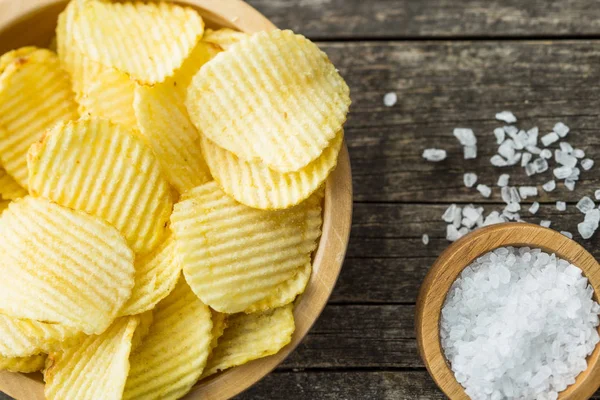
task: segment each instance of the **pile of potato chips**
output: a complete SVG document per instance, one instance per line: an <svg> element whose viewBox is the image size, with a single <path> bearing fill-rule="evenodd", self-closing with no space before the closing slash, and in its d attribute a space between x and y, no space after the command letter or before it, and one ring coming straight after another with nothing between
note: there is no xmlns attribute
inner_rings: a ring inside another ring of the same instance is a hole
<svg viewBox="0 0 600 400"><path fill-rule="evenodd" d="M290 342L294 330L293 301L306 289L311 273L312 256L321 236L323 184L336 165L343 139L343 127L350 103L348 87L323 52L303 36L280 30L249 35L227 29L209 30L196 10L166 2L114 3L102 0L72 0L60 15L56 32L56 51L29 46L9 52L0 57L0 331L0 369L18 372L43 371L47 399L176 399L185 395L199 379L278 351Z"/></svg>

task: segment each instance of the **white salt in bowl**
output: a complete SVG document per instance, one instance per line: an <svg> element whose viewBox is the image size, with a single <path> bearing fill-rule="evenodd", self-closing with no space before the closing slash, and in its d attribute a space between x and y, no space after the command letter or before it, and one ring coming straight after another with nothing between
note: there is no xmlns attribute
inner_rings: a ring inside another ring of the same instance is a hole
<svg viewBox="0 0 600 400"><path fill-rule="evenodd" d="M442 349L440 334L440 326L441 312L447 295L453 283L464 269L478 258L491 251L501 247L522 247L539 248L548 253L552 253L580 268L594 290L594 300L598 301L600 290L600 266L593 256L576 242L553 230L536 225L523 223L504 223L479 229L465 236L447 248L436 261L429 271L421 287L417 303L416 322L416 331L420 354L432 378L443 392L452 400L469 400L462 386L458 383ZM600 386L600 346L596 346L595 350L587 359L588 368L578 376L575 383L559 394L558 400L585 400L592 396Z"/></svg>

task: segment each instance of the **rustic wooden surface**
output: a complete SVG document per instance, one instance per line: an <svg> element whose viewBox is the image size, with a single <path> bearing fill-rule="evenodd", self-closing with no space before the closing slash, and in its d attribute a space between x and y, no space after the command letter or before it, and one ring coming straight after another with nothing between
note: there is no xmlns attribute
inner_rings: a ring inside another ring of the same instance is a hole
<svg viewBox="0 0 600 400"><path fill-rule="evenodd" d="M591 195L600 185L600 8L593 0L248 0L281 28L291 28L319 42L351 86L353 106L345 129L353 167L355 199L353 230L345 264L330 303L307 338L280 368L238 398L243 399L353 399L445 399L429 377L418 354L414 330L414 306L418 288L430 265L447 245L444 225L439 217L451 202L485 204L487 211L501 208L497 187L491 200L482 198L474 189L463 188L462 175L466 170L478 173L482 183L493 184L501 171L489 165L489 156L495 151L492 129L500 124L492 120L496 112L507 109L515 112L524 126L538 125L543 133L550 130L557 121L563 121L572 128L568 141L586 151L599 164L592 171L584 173L575 193L560 187L554 192L539 199L544 203L536 217L523 213L526 220L551 219L555 228L574 232L582 217L573 204L584 194ZM479 138L479 155L477 160L465 161L451 130L456 127L472 127ZM449 150L449 159L434 165L419 158L423 148L438 146ZM550 172L531 180L518 168L510 170L513 184L542 183L550 179ZM383 107L382 96L388 91L396 91L400 101L392 108ZM597 237L585 242L577 238L597 259L600 255ZM566 212L558 212L553 205L559 199L571 202ZM420 236L426 232L432 238L428 246L422 244Z"/></svg>

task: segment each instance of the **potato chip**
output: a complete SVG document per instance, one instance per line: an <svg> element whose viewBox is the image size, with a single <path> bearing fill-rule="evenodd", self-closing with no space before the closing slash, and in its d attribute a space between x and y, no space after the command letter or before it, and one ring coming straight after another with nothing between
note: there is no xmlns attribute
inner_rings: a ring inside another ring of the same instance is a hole
<svg viewBox="0 0 600 400"><path fill-rule="evenodd" d="M154 312L154 319L148 335L139 347L132 354L130 358L131 369L126 384L123 399L157 399L166 400L180 398L191 389L198 379L206 363L210 349L212 324L210 309L197 298L182 277L172 293L159 303Z"/></svg>
<svg viewBox="0 0 600 400"><path fill-rule="evenodd" d="M232 45L242 40L247 39L250 35L246 33L237 31L227 28L223 28L215 30L206 29L202 38L202 41L218 45L221 49L226 50Z"/></svg>
<svg viewBox="0 0 600 400"><path fill-rule="evenodd" d="M275 308L281 307L291 303L295 300L297 296L304 292L309 281L312 269L312 265L309 261L299 270L295 276L281 284L267 297L254 304L245 310L246 313L251 313L260 312Z"/></svg>
<svg viewBox="0 0 600 400"><path fill-rule="evenodd" d="M0 215L2 214L4 210L6 210L11 202L12 201L6 200L1 200L0 198Z"/></svg>
<svg viewBox="0 0 600 400"><path fill-rule="evenodd" d="M24 57L36 51L38 48L31 46L27 46L21 48L9 51L0 56L0 76L4 72L9 65L21 57Z"/></svg>
<svg viewBox="0 0 600 400"><path fill-rule="evenodd" d="M228 317L228 324L203 373L202 378L209 376L219 371L244 364L250 361L275 354L290 342L295 328L292 304L283 307L261 313L245 314L236 314Z"/></svg>
<svg viewBox="0 0 600 400"><path fill-rule="evenodd" d="M212 320L213 326L211 334L212 334L212 338L210 346L211 350L217 347L219 339L223 334L227 326L227 314L217 312L211 309Z"/></svg>
<svg viewBox="0 0 600 400"><path fill-rule="evenodd" d="M143 313L136 316L140 318L139 324L135 331L134 335L132 339L132 351L138 348L149 333L153 320L153 311L147 311Z"/></svg>
<svg viewBox="0 0 600 400"><path fill-rule="evenodd" d="M140 321L139 317L125 317L116 320L106 331L99 335L88 336L84 341L66 349L49 355L46 369L44 373L46 399L53 400L75 399L80 400L94 400L98 399L113 400L121 399L129 370L129 359L134 333Z"/></svg>
<svg viewBox="0 0 600 400"><path fill-rule="evenodd" d="M135 262L135 284L131 296L121 311L120 315L130 315L139 314L152 309L155 305L172 291L176 284L181 273L181 265L175 255L175 242L173 237L169 234L165 241L150 253L137 258Z"/></svg>
<svg viewBox="0 0 600 400"><path fill-rule="evenodd" d="M7 200L11 200L23 197L28 194L26 190L15 181L4 169L0 167L0 198Z"/></svg>
<svg viewBox="0 0 600 400"><path fill-rule="evenodd" d="M176 238L176 249L183 266L184 275L193 290L203 302L218 311L228 313L240 312L271 294L279 284L293 277L300 268L310 261L311 254L316 248L321 226L321 203L311 199L293 208L277 211L258 210L240 204L226 195L213 181L185 193L176 205L171 218L172 228Z"/></svg>
<svg viewBox="0 0 600 400"><path fill-rule="evenodd" d="M0 313L13 317L59 323L76 328L87 334L102 332L109 326L131 293L134 282L134 255L121 234L106 222L79 211L69 209L43 199L28 196L12 202L8 209L3 212L0 218L0 276Z"/></svg>
<svg viewBox="0 0 600 400"><path fill-rule="evenodd" d="M32 195L44 197L64 206L84 211L102 218L120 230L136 253L146 254L154 249L163 240L172 208L170 188L161 171L160 166L151 148L137 135L123 126L114 124L106 120L93 119L83 120L60 124L47 134L43 141L32 146L28 158L30 173L30 187Z"/></svg>
<svg viewBox="0 0 600 400"><path fill-rule="evenodd" d="M343 132L339 132L329 147L325 150L321 156L297 172L281 173L270 169L260 162L248 162L240 159L232 153L218 146L204 136L202 138L203 153L212 175L222 189L239 202L248 206L261 209L282 209L298 204L307 198L323 184L336 165L343 138Z"/></svg>
<svg viewBox="0 0 600 400"><path fill-rule="evenodd" d="M74 20L73 35L77 46L85 56L108 67L113 67L128 74L133 79L146 84L161 83L181 66L203 34L204 26L203 20L195 10L165 2L155 3L113 3L98 1L89 1L82 5Z"/></svg>
<svg viewBox="0 0 600 400"><path fill-rule="evenodd" d="M27 189L27 153L29 146L39 140L47 129L52 127L59 122L78 118L77 107L68 74L61 67L57 56L49 50L39 49L19 57L8 65L0 77L0 124L4 129L0 130L0 161L5 170L23 187Z"/></svg>
<svg viewBox="0 0 600 400"><path fill-rule="evenodd" d="M13 358L0 356L0 370L6 370L12 372L30 373L38 371L43 369L46 361L46 354L40 354L26 357L19 357Z"/></svg>
<svg viewBox="0 0 600 400"><path fill-rule="evenodd" d="M284 173L298 171L320 156L341 129L346 117L350 103L348 87L328 58L316 45L305 38L290 31L275 30L271 32L261 32L233 45L204 66L194 78L190 86L186 103L192 121L201 132L216 144L247 161L261 161L269 168Z"/></svg>
<svg viewBox="0 0 600 400"><path fill-rule="evenodd" d="M68 344L79 339L83 335L77 329L63 325L46 323L32 320L15 318L0 314L0 355L6 357L22 357L59 350L63 345Z"/></svg>

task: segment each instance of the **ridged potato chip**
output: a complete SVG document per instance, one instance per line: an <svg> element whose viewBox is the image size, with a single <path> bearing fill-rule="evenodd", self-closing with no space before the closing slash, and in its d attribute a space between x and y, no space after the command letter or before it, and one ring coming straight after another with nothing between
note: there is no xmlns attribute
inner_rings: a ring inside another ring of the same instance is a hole
<svg viewBox="0 0 600 400"><path fill-rule="evenodd" d="M116 320L103 334L89 336L81 342L60 352L53 353L49 355L46 368L44 372L45 388L45 397L49 400L65 400L69 399L86 400L118 400L122 398L124 386L129 372L129 359L134 333L140 321L139 317L125 317Z"/></svg>
<svg viewBox="0 0 600 400"><path fill-rule="evenodd" d="M27 152L31 144L41 139L45 131L60 122L78 118L77 108L68 73L61 68L58 57L50 51L45 49L37 49L17 58L8 65L0 77L0 124L3 128L0 132L0 162L4 168L22 187L27 188Z"/></svg>
<svg viewBox="0 0 600 400"><path fill-rule="evenodd" d="M201 132L216 144L247 161L261 161L269 168L284 173L298 171L320 156L341 129L346 117L350 103L349 88L327 57L316 45L305 38L290 31L275 30L270 32L261 32L231 46L227 51L220 53L196 74L189 89L186 104L192 121Z"/></svg>
<svg viewBox="0 0 600 400"><path fill-rule="evenodd" d="M82 334L77 329L63 325L46 323L32 320L15 318L0 314L0 355L4 357L24 357L42 353L47 353L59 350L63 345L67 345L81 338Z"/></svg>
<svg viewBox="0 0 600 400"><path fill-rule="evenodd" d="M44 354L35 355L26 357L19 357L13 358L0 356L0 370L4 370L12 372L30 373L38 371L43 369L46 361L47 356Z"/></svg>
<svg viewBox="0 0 600 400"><path fill-rule="evenodd" d="M246 33L227 28L222 28L216 30L206 29L202 38L204 42L212 43L219 46L221 49L226 50L232 45L250 37L250 35Z"/></svg>
<svg viewBox="0 0 600 400"><path fill-rule="evenodd" d="M281 209L293 206L305 200L324 183L330 173L336 166L343 139L343 132L339 132L329 147L325 149L321 156L297 172L281 173L270 169L260 162L250 162L242 160L232 153L218 146L204 136L202 138L202 146L204 157L214 178L225 192L239 202L248 206L261 209Z"/></svg>
<svg viewBox="0 0 600 400"><path fill-rule="evenodd" d="M0 166L0 198L6 200L11 200L23 197L28 194L26 190L20 185Z"/></svg>
<svg viewBox="0 0 600 400"><path fill-rule="evenodd" d="M122 232L135 252L141 254L147 254L163 241L172 207L172 201L169 184L163 176L159 163L152 150L143 139L123 126L99 119L82 120L60 124L50 131L41 142L31 146L28 156L30 190L33 195L47 198L59 204L103 218Z"/></svg>
<svg viewBox="0 0 600 400"><path fill-rule="evenodd" d="M298 271L296 275L278 286L273 293L249 307L244 311L247 313L251 313L260 312L275 308L281 307L291 303L295 300L297 296L304 292L309 281L312 270L312 266L310 262L308 262Z"/></svg>
<svg viewBox="0 0 600 400"><path fill-rule="evenodd" d="M101 333L110 325L129 296L134 283L134 255L121 234L106 222L79 211L72 210L43 199L28 196L12 202L0 217L0 276L0 313L13 317L59 323L78 329L87 334Z"/></svg>
<svg viewBox="0 0 600 400"><path fill-rule="evenodd" d="M177 259L175 253L175 241L171 234L168 234L166 240L162 243L152 252L139 257L135 261L135 285L132 291L132 294L121 311L120 315L130 315L139 314L152 309L157 303L168 295L172 291L176 284L181 273L181 265Z"/></svg>
<svg viewBox="0 0 600 400"><path fill-rule="evenodd" d="M213 327L212 330L212 340L210 346L211 350L217 347L219 339L223 334L227 326L227 314L222 313L215 311L211 309Z"/></svg>
<svg viewBox="0 0 600 400"><path fill-rule="evenodd" d="M219 341L218 345L214 350L203 373L202 378L235 366L241 365L253 360L275 354L290 342L295 328L292 305L283 307L261 313L245 314L236 314L228 317L228 325Z"/></svg>
<svg viewBox="0 0 600 400"><path fill-rule="evenodd" d="M8 66L19 58L26 56L36 51L39 48L32 46L27 46L21 48L9 51L0 56L0 75L5 71Z"/></svg>
<svg viewBox="0 0 600 400"><path fill-rule="evenodd" d="M203 20L195 10L166 2L152 3L113 3L98 1L86 1L75 16L73 27L73 36L77 46L83 55L108 67L113 67L128 74L133 79L145 84L160 83L173 74L183 63L202 36L204 28Z"/></svg>
<svg viewBox="0 0 600 400"><path fill-rule="evenodd" d="M311 254L316 248L321 226L321 203L312 198L297 206L286 210L272 211L257 210L241 204L227 196L213 181L186 192L175 206L171 218L172 228L176 238L176 249L182 263L185 277L191 288L205 304L220 312L231 313L240 312L268 296L281 283L293 277L300 268L310 261Z"/></svg>
<svg viewBox="0 0 600 400"><path fill-rule="evenodd" d="M10 200L0 200L0 215L6 210L11 202Z"/></svg>
<svg viewBox="0 0 600 400"><path fill-rule="evenodd" d="M150 332L150 328L154 319L152 311L147 311L143 313L138 315L140 321L135 331L134 335L132 339L132 352L136 350L147 336Z"/></svg>
<svg viewBox="0 0 600 400"><path fill-rule="evenodd" d="M200 377L210 351L212 323L210 309L197 298L182 277L173 292L158 304L154 312L154 319L148 335L130 357L131 368L126 384L123 399L140 399L149 400L154 399L167 400L180 398L188 392Z"/></svg>

